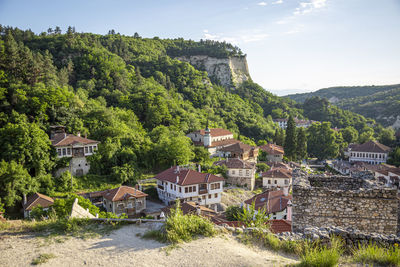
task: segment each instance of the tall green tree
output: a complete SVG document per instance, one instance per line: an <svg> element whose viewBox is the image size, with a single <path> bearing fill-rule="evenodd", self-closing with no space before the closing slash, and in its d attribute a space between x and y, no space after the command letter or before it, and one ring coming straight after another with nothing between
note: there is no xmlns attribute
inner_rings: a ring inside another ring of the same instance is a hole
<svg viewBox="0 0 400 267"><path fill-rule="evenodd" d="M11 207L23 199L23 195L25 195L36 191L38 184L34 179L32 179L27 170L20 164L14 161L7 162L3 160L0 163L0 202L4 203L6 207Z"/></svg>
<svg viewBox="0 0 400 267"><path fill-rule="evenodd" d="M320 160L337 157L339 153L339 146L336 142L336 132L331 129L331 124L328 122L318 123L313 123L308 129L307 141L308 140L307 146L308 152L311 156L317 157Z"/></svg>
<svg viewBox="0 0 400 267"><path fill-rule="evenodd" d="M286 136L284 146L285 151L285 155L290 159L295 159L296 157L296 145L297 141L296 128L296 124L293 118L293 116L289 116L289 117L286 130Z"/></svg>
<svg viewBox="0 0 400 267"><path fill-rule="evenodd" d="M305 159L307 156L307 143L306 130L305 132L304 128L300 127L297 131L297 136L296 151L296 155L297 159Z"/></svg>
<svg viewBox="0 0 400 267"><path fill-rule="evenodd" d="M279 127L275 130L275 134L273 139L275 143L276 144L282 146L284 146L285 137L285 133L284 129L283 129Z"/></svg>
<svg viewBox="0 0 400 267"><path fill-rule="evenodd" d="M395 131L390 127L389 127L382 130L378 137L379 142L387 146L393 146L393 145L395 141Z"/></svg>
<svg viewBox="0 0 400 267"><path fill-rule="evenodd" d="M345 142L349 143L348 144L357 142L358 140L358 132L355 128L351 126L347 126L347 127L341 130L342 136Z"/></svg>

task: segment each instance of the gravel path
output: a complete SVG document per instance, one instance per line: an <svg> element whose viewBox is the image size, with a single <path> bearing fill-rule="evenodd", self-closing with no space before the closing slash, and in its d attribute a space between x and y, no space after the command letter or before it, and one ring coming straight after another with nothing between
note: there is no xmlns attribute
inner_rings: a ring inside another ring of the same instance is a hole
<svg viewBox="0 0 400 267"><path fill-rule="evenodd" d="M56 257L39 266L149 266L153 267L160 266L282 266L297 262L293 259L270 251L247 246L236 241L233 237L226 235L210 238L204 238L182 244L171 250L166 250L166 245L150 240L141 239L138 235L145 233L148 229L146 225L129 225L114 231L109 235L96 238L86 239L57 237L52 239L47 239L26 234L14 235L0 234L0 266L30 266L33 259L44 253L52 253Z"/></svg>

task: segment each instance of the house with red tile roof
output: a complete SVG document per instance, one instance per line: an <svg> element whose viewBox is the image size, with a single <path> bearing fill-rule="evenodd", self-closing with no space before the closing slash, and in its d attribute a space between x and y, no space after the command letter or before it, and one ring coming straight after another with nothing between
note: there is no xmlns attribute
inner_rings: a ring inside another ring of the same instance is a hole
<svg viewBox="0 0 400 267"><path fill-rule="evenodd" d="M271 232L275 234L286 232L290 232L292 231L291 226L291 221L280 219L282 220L275 219L277 220L271 220L269 221L270 227Z"/></svg>
<svg viewBox="0 0 400 267"><path fill-rule="evenodd" d="M56 177L60 175L65 171L70 171L71 174L75 176L79 176L87 174L89 172L90 166L89 162L86 159L86 157L92 155L96 152L99 141L92 140L85 137L81 137L79 132L77 136L70 134L66 134L64 126L51 126L51 135L50 137L52 144L56 149L58 157L62 158L66 157L71 158L70 163L68 168L64 168L59 170L56 174Z"/></svg>
<svg viewBox="0 0 400 267"><path fill-rule="evenodd" d="M258 147L254 147L247 144L241 143L243 142L237 142L239 143L232 144L228 146L222 147L219 151L219 156L227 158L238 158L244 160L253 162L257 162L257 160L259 149Z"/></svg>
<svg viewBox="0 0 400 267"><path fill-rule="evenodd" d="M243 202L248 207L254 203L256 210L265 209L267 213L270 217L270 219L282 219L291 221L292 209L292 196L288 194L288 189L275 190L266 191L255 196Z"/></svg>
<svg viewBox="0 0 400 267"><path fill-rule="evenodd" d="M255 183L256 163L248 162L238 158L226 158L225 160L213 162L215 166L227 166L227 183L235 185L243 186L250 190L254 190Z"/></svg>
<svg viewBox="0 0 400 267"><path fill-rule="evenodd" d="M39 206L43 208L43 210L46 210L54 204L54 200L52 198L40 193L35 193L27 198L26 202L24 203L23 204L24 217L27 218L29 217L31 212L33 208Z"/></svg>
<svg viewBox="0 0 400 267"><path fill-rule="evenodd" d="M353 163L354 162L365 162L374 165L384 163L387 161L388 155L391 150L391 148L384 145L376 141L371 140L367 142L359 145L351 144L348 148L349 162Z"/></svg>
<svg viewBox="0 0 400 267"><path fill-rule="evenodd" d="M181 203L185 202L194 201L199 204L211 208L215 208L216 204L220 203L223 189L224 178L212 174L200 172L178 166L174 166L158 174L154 177L157 181L157 190L160 201L161 200L167 205L174 203L176 199L180 199Z"/></svg>
<svg viewBox="0 0 400 267"><path fill-rule="evenodd" d="M291 169L281 168L277 167L279 168L272 168L266 172L265 172L261 174L263 181L263 187L268 188L277 188L290 187L292 183L292 173Z"/></svg>
<svg viewBox="0 0 400 267"><path fill-rule="evenodd" d="M282 162L284 154L284 150L283 147L275 144L269 143L270 144L263 145L259 147L259 149L267 153L267 161L270 162Z"/></svg>
<svg viewBox="0 0 400 267"><path fill-rule="evenodd" d="M102 196L102 202L103 206L108 212L112 212L119 216L124 213L129 216L133 216L140 213L146 209L146 198L148 195L137 189L129 186L120 186L120 187L103 191L93 192L91 196L97 198Z"/></svg>
<svg viewBox="0 0 400 267"><path fill-rule="evenodd" d="M190 214L199 215L208 218L212 219L211 218L217 215L217 212L204 206L203 206L191 201L187 202L180 203L180 208L183 214L185 215ZM162 208L161 210L164 214L164 216L168 216L170 213L171 209L176 207L175 204Z"/></svg>

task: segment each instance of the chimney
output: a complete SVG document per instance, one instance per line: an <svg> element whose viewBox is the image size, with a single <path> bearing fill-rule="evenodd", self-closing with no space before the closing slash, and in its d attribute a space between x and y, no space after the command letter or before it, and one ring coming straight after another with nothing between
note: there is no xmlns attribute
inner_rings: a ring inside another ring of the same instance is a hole
<svg viewBox="0 0 400 267"><path fill-rule="evenodd" d="M199 163L198 168L198 172L201 172L201 165Z"/></svg>
<svg viewBox="0 0 400 267"><path fill-rule="evenodd" d="M180 166L178 165L176 169L177 173L180 173Z"/></svg>
<svg viewBox="0 0 400 267"><path fill-rule="evenodd" d="M176 184L180 183L179 182L179 176L177 176L176 179Z"/></svg>

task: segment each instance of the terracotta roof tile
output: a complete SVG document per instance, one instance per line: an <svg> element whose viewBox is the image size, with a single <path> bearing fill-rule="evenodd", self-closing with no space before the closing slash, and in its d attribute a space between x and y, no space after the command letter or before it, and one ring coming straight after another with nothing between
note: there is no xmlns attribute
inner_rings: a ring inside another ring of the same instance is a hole
<svg viewBox="0 0 400 267"><path fill-rule="evenodd" d="M391 150L390 147L388 147L376 141L369 141L360 145L353 145L351 151L356 152L364 152L383 153L387 153Z"/></svg>
<svg viewBox="0 0 400 267"><path fill-rule="evenodd" d="M35 193L35 194L28 197L27 202L24 206L24 210L32 210L32 208L37 206L39 205L44 208L47 208L53 205L54 201L52 198L45 195L39 193Z"/></svg>
<svg viewBox="0 0 400 267"><path fill-rule="evenodd" d="M240 143L240 141L235 139L227 139L223 140L217 141L212 142L210 147L224 147L232 145L238 143ZM203 145L203 143L200 144Z"/></svg>
<svg viewBox="0 0 400 267"><path fill-rule="evenodd" d="M217 214L215 211L205 207L205 206L198 205L197 206L195 202L184 202L180 204L181 208L182 211L184 215L187 214L196 214L197 212L197 207L200 208L201 214L201 215L210 217L215 215ZM166 215L169 214L170 214L170 210L175 207L175 205L171 205L161 209Z"/></svg>
<svg viewBox="0 0 400 267"><path fill-rule="evenodd" d="M55 147L62 146L66 146L73 145L78 143L87 144L95 144L100 142L98 141L97 141L89 139L82 137L69 134L65 136L64 134L59 134L55 136L52 141L53 146L57 146Z"/></svg>
<svg viewBox="0 0 400 267"><path fill-rule="evenodd" d="M224 178L211 174L206 173L202 173L189 169L184 169L174 166L156 175L154 178L162 181L166 181L180 185L185 186L183 185L188 185L204 183L211 183L220 181L224 181ZM178 176L178 182L176 181Z"/></svg>
<svg viewBox="0 0 400 267"><path fill-rule="evenodd" d="M255 164L248 162L238 158L228 158L228 159L220 161L214 162L214 165L220 166L224 165L228 167L226 168L244 169L253 169L255 168Z"/></svg>
<svg viewBox="0 0 400 267"><path fill-rule="evenodd" d="M134 198L138 198L145 197L148 195L132 187L126 186L122 186L110 190L100 191L103 192L102 196L107 199L114 202L115 201L119 201L127 199L132 197Z"/></svg>
<svg viewBox="0 0 400 267"><path fill-rule="evenodd" d="M211 128L210 131L210 135L213 137L229 135L230 135L234 134L228 130L220 128ZM196 133L203 135L205 135L205 130L203 129L200 130L195 132Z"/></svg>
<svg viewBox="0 0 400 267"><path fill-rule="evenodd" d="M265 144L267 145L260 146L259 149L264 151L271 155L282 155L284 154L284 150L283 147L273 144Z"/></svg>
<svg viewBox="0 0 400 267"><path fill-rule="evenodd" d="M256 149L256 148L251 146L247 144L245 144L239 141L239 142L236 143L232 145L221 148L221 151L228 152L238 152L243 153L247 151L250 151Z"/></svg>
<svg viewBox="0 0 400 267"><path fill-rule="evenodd" d="M269 170L268 171L261 174L262 177L281 178L292 178L292 173L290 170L283 168L273 168Z"/></svg>
<svg viewBox="0 0 400 267"><path fill-rule="evenodd" d="M276 234L278 233L287 232L291 232L291 223L290 221L279 219L281 220L271 220L269 221L270 225L270 228L272 232Z"/></svg>
<svg viewBox="0 0 400 267"><path fill-rule="evenodd" d="M255 202L255 209L267 208L266 209L268 214L281 211L287 208L287 206L292 197L291 195L285 196L283 190L278 190L274 191L266 191L251 198L243 202L250 205L254 202Z"/></svg>

